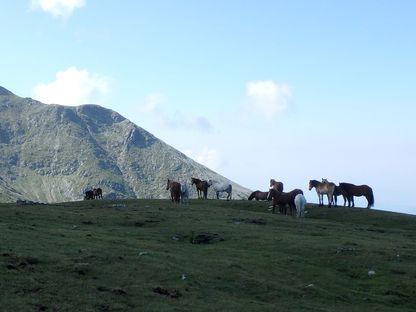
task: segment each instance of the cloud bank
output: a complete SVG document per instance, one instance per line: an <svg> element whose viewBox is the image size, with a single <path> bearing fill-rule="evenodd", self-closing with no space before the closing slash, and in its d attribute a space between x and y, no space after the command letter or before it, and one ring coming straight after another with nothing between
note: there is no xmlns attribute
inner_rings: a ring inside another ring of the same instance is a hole
<svg viewBox="0 0 416 312"><path fill-rule="evenodd" d="M195 152L189 149L183 151L184 154L207 167L215 171L216 171L221 168L222 164L223 166L223 161L221 160L220 153L216 149L205 146L201 151L197 152Z"/></svg>
<svg viewBox="0 0 416 312"><path fill-rule="evenodd" d="M84 69L79 70L75 67L70 67L63 71L59 71L56 75L55 81L49 83L37 85L33 90L33 98L47 104L57 104L74 106L91 103L99 103L104 101L105 96L109 91L109 78L99 75L91 73Z"/></svg>
<svg viewBox="0 0 416 312"><path fill-rule="evenodd" d="M34 9L39 9L51 14L55 17L59 17L66 18L70 17L73 14L74 10L81 8L85 6L86 0L31 0L31 7Z"/></svg>

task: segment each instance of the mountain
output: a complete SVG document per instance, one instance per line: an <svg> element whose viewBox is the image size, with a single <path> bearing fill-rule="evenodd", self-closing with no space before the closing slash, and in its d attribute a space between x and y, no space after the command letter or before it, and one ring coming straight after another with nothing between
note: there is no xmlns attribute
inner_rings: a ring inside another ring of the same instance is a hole
<svg viewBox="0 0 416 312"><path fill-rule="evenodd" d="M225 181L230 181L206 167L194 161L114 111L95 105L83 105L76 107L43 104L30 98L21 98L4 88L0 87L0 202L8 202L20 199L45 202L73 201L82 199L85 190L94 187L102 187L105 198L168 198L169 194L166 188L166 182L169 178L190 184L190 178L195 177ZM233 198L245 198L249 190L235 183L230 182L233 186ZM191 196L195 196L195 190L191 189Z"/></svg>

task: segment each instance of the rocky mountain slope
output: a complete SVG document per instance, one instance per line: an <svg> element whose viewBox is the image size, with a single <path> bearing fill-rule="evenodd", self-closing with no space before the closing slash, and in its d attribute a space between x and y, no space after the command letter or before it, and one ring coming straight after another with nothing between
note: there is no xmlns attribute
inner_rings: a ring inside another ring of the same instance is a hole
<svg viewBox="0 0 416 312"><path fill-rule="evenodd" d="M93 187L101 187L106 198L167 198L166 181L169 178L190 183L190 177L210 178L220 181L229 181L224 177L194 161L114 111L95 105L84 105L76 107L43 104L30 98L20 98L4 88L0 87L0 202L7 202L23 199L46 202L72 201L82 199L84 190ZM247 196L248 190L235 183L231 182L233 186L233 198L242 198ZM190 195L195 196L194 189Z"/></svg>

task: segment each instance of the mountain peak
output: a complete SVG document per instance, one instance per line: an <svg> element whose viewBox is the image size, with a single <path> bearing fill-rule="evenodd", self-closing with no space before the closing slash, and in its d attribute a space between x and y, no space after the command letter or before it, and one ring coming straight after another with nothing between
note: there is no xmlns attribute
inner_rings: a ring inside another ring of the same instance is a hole
<svg viewBox="0 0 416 312"><path fill-rule="evenodd" d="M14 95L11 91L7 90L7 89L0 86L0 95L4 95L2 96L6 95L7 96Z"/></svg>

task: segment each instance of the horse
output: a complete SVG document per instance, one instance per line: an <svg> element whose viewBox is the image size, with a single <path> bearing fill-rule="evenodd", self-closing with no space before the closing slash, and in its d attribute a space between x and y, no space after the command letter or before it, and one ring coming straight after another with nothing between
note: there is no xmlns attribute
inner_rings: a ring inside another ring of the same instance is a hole
<svg viewBox="0 0 416 312"><path fill-rule="evenodd" d="M323 194L326 194L328 198L328 207L331 207L332 199L335 189L335 185L334 183L324 182L323 183L316 180L310 180L309 183L309 192L313 188L315 188L318 196L319 202L319 206L323 206Z"/></svg>
<svg viewBox="0 0 416 312"><path fill-rule="evenodd" d="M270 188L274 188L275 190L279 192L283 192L283 189L284 187L282 182L279 182L273 179L271 179L270 182Z"/></svg>
<svg viewBox="0 0 416 312"><path fill-rule="evenodd" d="M333 196L334 202L336 207L337 205L337 197L341 195L343 197L344 201L344 207L346 206L347 196L344 190L339 186L335 186L335 188Z"/></svg>
<svg viewBox="0 0 416 312"><path fill-rule="evenodd" d="M334 194L333 192L332 205L333 203L336 207L337 205L337 197L339 196L343 196L344 202L344 208L346 205L346 201L347 201L345 192L343 190L340 186L338 186L331 182L330 182L326 179L322 178L322 183L330 183L335 185Z"/></svg>
<svg viewBox="0 0 416 312"><path fill-rule="evenodd" d="M232 196L232 185L228 183L224 182L221 183L210 179L208 182L208 186L212 186L216 194L217 199L219 199L219 194L225 192L227 193L227 200L231 200Z"/></svg>
<svg viewBox="0 0 416 312"><path fill-rule="evenodd" d="M197 192L198 198L198 199L200 198L207 199L207 195L208 189L209 186L207 181L198 179L196 178L191 178L191 185L193 185L195 184Z"/></svg>
<svg viewBox="0 0 416 312"><path fill-rule="evenodd" d="M263 200L267 200L268 192L262 192L258 190L253 192L252 192L250 196L249 195L248 200L250 200L255 199L256 201Z"/></svg>
<svg viewBox="0 0 416 312"><path fill-rule="evenodd" d="M346 196L348 200L348 206L349 208L352 201L352 207L354 207L354 196L360 197L361 196L365 196L368 202L367 208L374 206L374 197L372 188L367 185L359 185L359 186L349 183L340 183L339 185L345 193Z"/></svg>
<svg viewBox="0 0 416 312"><path fill-rule="evenodd" d="M305 196L302 194L297 194L294 199L294 201L296 209L296 217L299 218L303 218L305 214L305 207L307 202Z"/></svg>
<svg viewBox="0 0 416 312"><path fill-rule="evenodd" d="M93 193L94 199L100 199L104 198L102 196L102 189L100 188L93 188Z"/></svg>
<svg viewBox="0 0 416 312"><path fill-rule="evenodd" d="M84 200L87 200L94 199L94 194L92 190L87 190L85 193Z"/></svg>
<svg viewBox="0 0 416 312"><path fill-rule="evenodd" d="M293 213L296 208L296 206L294 200L296 196L296 195L301 194L303 195L303 191L299 189L295 189L290 192L280 192L276 190L273 188L271 188L268 195L268 199L273 199L273 213L275 213L275 207L279 205L279 212L286 215L288 211L286 206L289 205L290 213L288 214L292 215L295 213Z"/></svg>
<svg viewBox="0 0 416 312"><path fill-rule="evenodd" d="M169 178L167 181L167 183L166 190L170 190L171 197L171 201L173 202L180 203L181 191L181 184L177 182L173 181L172 182Z"/></svg>
<svg viewBox="0 0 416 312"><path fill-rule="evenodd" d="M181 203L183 203L188 202L189 198L189 191L188 187L186 183L182 184L181 185Z"/></svg>

